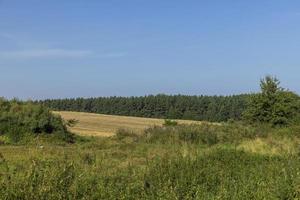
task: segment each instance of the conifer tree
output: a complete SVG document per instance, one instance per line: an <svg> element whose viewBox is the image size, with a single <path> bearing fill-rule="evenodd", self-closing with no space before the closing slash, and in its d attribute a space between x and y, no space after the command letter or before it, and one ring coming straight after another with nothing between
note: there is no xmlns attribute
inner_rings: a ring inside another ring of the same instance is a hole
<svg viewBox="0 0 300 200"><path fill-rule="evenodd" d="M251 96L249 104L247 110L243 113L246 120L252 123L268 123L274 126L278 125L285 126L298 120L299 116L300 105L299 100L299 96L294 93L284 89L280 85L280 81L275 77L267 76L260 81L261 93Z"/></svg>

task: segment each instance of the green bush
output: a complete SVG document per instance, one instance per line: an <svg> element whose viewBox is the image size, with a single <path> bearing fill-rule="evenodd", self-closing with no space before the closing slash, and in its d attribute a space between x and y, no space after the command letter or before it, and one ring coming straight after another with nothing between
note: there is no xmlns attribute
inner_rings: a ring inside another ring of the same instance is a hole
<svg viewBox="0 0 300 200"><path fill-rule="evenodd" d="M34 104L30 102L23 102L15 100L9 101L4 99L0 99L0 135L5 135L9 138L11 143L17 143L24 139L26 135L38 136L44 134L54 134L66 141L72 141L72 134L68 132L65 123L61 117L53 114L50 110L43 106Z"/></svg>
<svg viewBox="0 0 300 200"><path fill-rule="evenodd" d="M164 124L162 125L167 126L177 126L178 124L178 122L174 120L166 119L164 120Z"/></svg>

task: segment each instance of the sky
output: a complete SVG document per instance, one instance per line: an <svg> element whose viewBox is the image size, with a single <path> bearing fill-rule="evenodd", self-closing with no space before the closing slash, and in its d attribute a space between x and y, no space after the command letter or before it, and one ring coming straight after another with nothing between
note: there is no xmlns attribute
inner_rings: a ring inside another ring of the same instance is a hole
<svg viewBox="0 0 300 200"><path fill-rule="evenodd" d="M253 0L249 1L239 0L125 0L0 0L0 95L7 98L34 99L107 96L141 96L151 94L226 95L254 92L259 91L259 80L266 75L273 75L279 78L283 86L300 94L300 0Z"/></svg>

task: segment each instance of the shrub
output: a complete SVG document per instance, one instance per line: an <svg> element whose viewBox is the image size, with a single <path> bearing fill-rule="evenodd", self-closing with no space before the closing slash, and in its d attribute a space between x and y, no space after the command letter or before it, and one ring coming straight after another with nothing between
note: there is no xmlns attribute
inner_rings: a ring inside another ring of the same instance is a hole
<svg viewBox="0 0 300 200"><path fill-rule="evenodd" d="M0 135L7 135L12 143L16 143L22 140L26 135L30 134L36 136L42 134L54 134L66 141L72 141L72 134L68 132L65 123L61 117L53 114L49 109L45 107L40 105L36 105L30 102L21 102L16 100L8 101L0 98Z"/></svg>
<svg viewBox="0 0 300 200"><path fill-rule="evenodd" d="M166 126L177 126L178 124L178 122L174 120L166 119L165 120L163 125Z"/></svg>

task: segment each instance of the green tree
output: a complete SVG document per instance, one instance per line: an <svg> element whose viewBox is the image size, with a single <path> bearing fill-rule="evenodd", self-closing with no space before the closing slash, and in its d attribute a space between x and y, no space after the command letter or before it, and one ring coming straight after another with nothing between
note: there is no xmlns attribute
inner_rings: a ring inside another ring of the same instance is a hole
<svg viewBox="0 0 300 200"><path fill-rule="evenodd" d="M66 125L67 125L61 117L52 113L49 109L44 106L30 102L24 102L16 100L9 101L4 99L0 99L0 135L4 135L8 136L13 143L20 141L24 136L29 135L36 136L40 134L52 134L58 136L66 141L73 142L73 136L67 129Z"/></svg>
<svg viewBox="0 0 300 200"><path fill-rule="evenodd" d="M292 92L286 90L280 87L280 82L276 77L267 76L260 81L261 93L253 95L250 99L248 107L244 113L244 118L248 121L252 123L268 123L274 126L278 125L285 126L289 124L294 122L299 119L299 111L300 107L299 100L299 96Z"/></svg>

